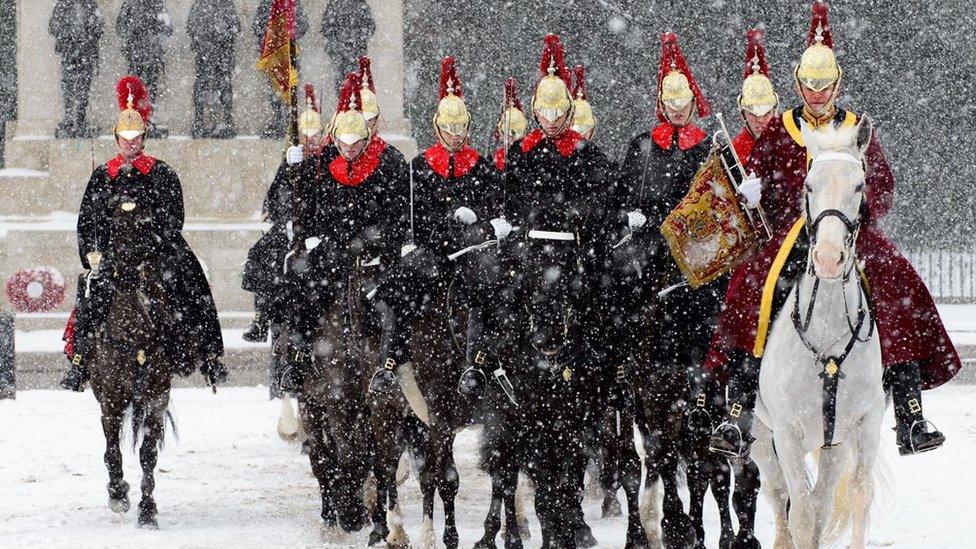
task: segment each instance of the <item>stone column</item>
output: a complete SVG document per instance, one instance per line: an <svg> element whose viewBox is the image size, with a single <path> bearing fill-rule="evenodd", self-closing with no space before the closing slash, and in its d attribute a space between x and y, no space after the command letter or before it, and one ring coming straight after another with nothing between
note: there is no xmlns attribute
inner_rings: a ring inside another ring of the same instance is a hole
<svg viewBox="0 0 976 549"><path fill-rule="evenodd" d="M404 0L368 0L376 25L376 30L368 48L372 61L381 113L380 132L389 137L389 141L400 149L408 159L416 154L417 145L412 137L410 123L405 116L404 93L405 68L404 47Z"/></svg>

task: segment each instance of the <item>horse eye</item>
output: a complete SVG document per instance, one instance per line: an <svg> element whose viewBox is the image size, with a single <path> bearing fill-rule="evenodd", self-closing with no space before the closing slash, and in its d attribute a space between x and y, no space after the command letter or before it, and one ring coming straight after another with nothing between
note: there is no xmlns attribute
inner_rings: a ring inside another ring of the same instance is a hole
<svg viewBox="0 0 976 549"><path fill-rule="evenodd" d="M864 183L859 183L855 188L855 192L859 193L863 191L864 187Z"/></svg>

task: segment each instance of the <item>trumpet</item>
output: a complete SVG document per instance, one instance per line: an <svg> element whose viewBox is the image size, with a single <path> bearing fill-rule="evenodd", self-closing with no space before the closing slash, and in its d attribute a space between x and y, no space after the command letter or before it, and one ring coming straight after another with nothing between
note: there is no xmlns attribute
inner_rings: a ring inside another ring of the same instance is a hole
<svg viewBox="0 0 976 549"><path fill-rule="evenodd" d="M732 143L731 137L728 131L722 113L716 113L716 119L718 120L720 129L713 134L712 138L713 148L718 149L722 166L738 194L740 185L748 177ZM762 206L758 204L755 209L743 208L750 223L757 232L764 235L766 241L771 240L773 235Z"/></svg>

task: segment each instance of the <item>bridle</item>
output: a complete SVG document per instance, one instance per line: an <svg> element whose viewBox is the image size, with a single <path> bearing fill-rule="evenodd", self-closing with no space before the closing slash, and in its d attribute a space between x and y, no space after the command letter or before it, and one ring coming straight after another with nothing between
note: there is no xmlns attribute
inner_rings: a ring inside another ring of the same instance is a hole
<svg viewBox="0 0 976 549"><path fill-rule="evenodd" d="M857 273L858 283L861 284L854 248L861 225L860 215L853 221L842 211L835 209L826 209L819 213L812 224L805 226L809 244L806 273L815 276L810 300L802 320L800 313L800 280L795 283L793 308L791 314L793 325L802 343L812 353L821 369L819 376L823 381L824 448L832 447L836 414L836 398L839 379L846 377L840 368L855 345L869 341L874 333L874 316L873 302L865 297L865 288L859 287L857 292L858 300L856 318L852 321L846 294L846 288L853 273ZM841 353L834 355L827 353L837 342L821 350L809 340L807 333L810 326L821 280L814 272L813 251L817 242L817 234L820 223L830 217L834 217L841 221L847 230L844 251L846 255L842 272L841 289L844 305L845 317L850 335ZM851 154L843 152L825 152L814 158L810 165L829 160L856 163L864 170L863 160ZM813 189L805 183L805 216L810 219L810 197ZM863 180L856 191L860 194L859 212L863 209L866 199ZM860 335L866 322L869 329L864 337Z"/></svg>

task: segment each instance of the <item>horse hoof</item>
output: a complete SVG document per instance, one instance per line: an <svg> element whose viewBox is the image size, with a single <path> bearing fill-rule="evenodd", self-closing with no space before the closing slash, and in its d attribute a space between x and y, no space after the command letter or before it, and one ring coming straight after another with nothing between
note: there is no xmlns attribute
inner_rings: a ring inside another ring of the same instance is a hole
<svg viewBox="0 0 976 549"><path fill-rule="evenodd" d="M130 509L130 501L127 495L123 495L121 499L115 499L110 497L109 502L109 506L112 511L119 514L128 512Z"/></svg>
<svg viewBox="0 0 976 549"><path fill-rule="evenodd" d="M598 545L597 541L588 527L584 527L577 530L575 537L576 546L581 549L589 549Z"/></svg>
<svg viewBox="0 0 976 549"><path fill-rule="evenodd" d="M620 502L614 496L608 496L603 500L602 509L602 518L613 518L622 516L622 511Z"/></svg>
<svg viewBox="0 0 976 549"><path fill-rule="evenodd" d="M154 530L158 530L159 526L156 517L153 515L143 516L145 515L140 515L138 519L137 525L139 529Z"/></svg>
<svg viewBox="0 0 976 549"><path fill-rule="evenodd" d="M510 537L506 536L504 545L505 549L523 549L522 539L516 536L512 536Z"/></svg>
<svg viewBox="0 0 976 549"><path fill-rule="evenodd" d="M746 534L744 535L740 533L731 543L731 549L761 549L761 543L751 534Z"/></svg>
<svg viewBox="0 0 976 549"><path fill-rule="evenodd" d="M385 542L386 538L389 533L388 529L375 529L370 532L368 539L368 546L375 546Z"/></svg>
<svg viewBox="0 0 976 549"><path fill-rule="evenodd" d="M445 531L442 540L446 548L447 549L457 549L459 542L459 538L458 531L454 528L445 528Z"/></svg>
<svg viewBox="0 0 976 549"><path fill-rule="evenodd" d="M671 517L665 516L661 521L663 544L666 549L689 549L695 546L697 538L691 519L684 512Z"/></svg>

